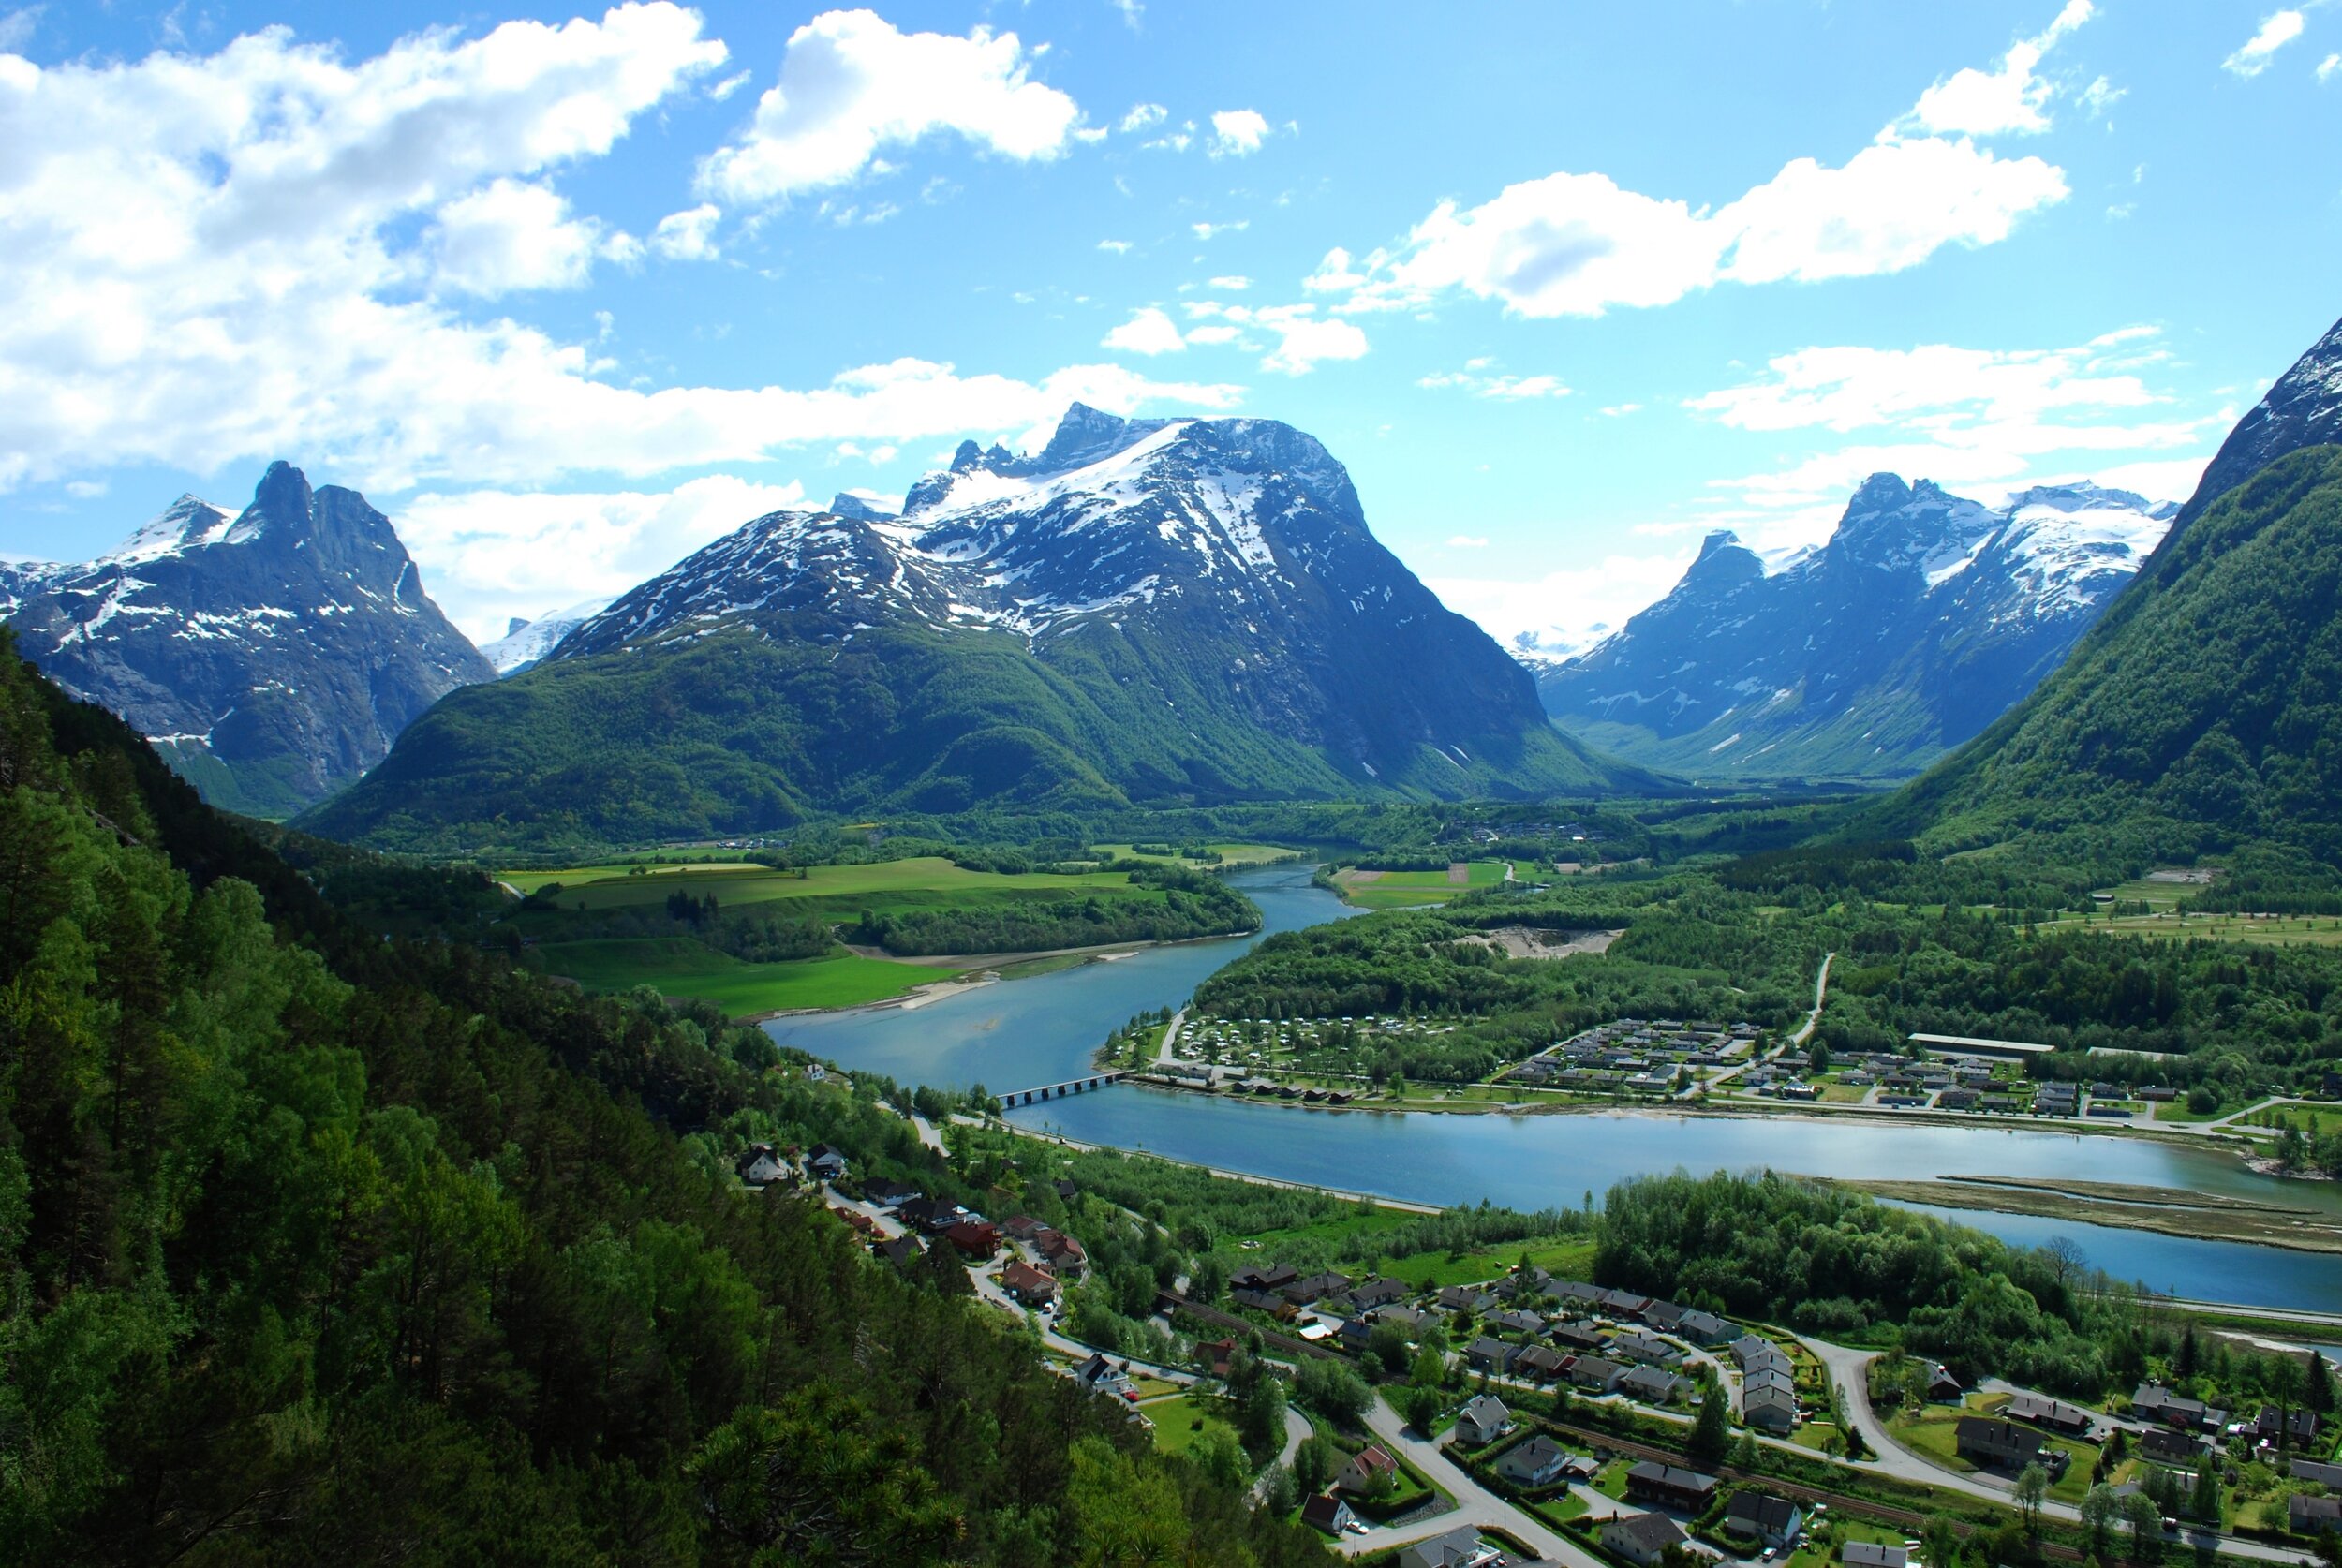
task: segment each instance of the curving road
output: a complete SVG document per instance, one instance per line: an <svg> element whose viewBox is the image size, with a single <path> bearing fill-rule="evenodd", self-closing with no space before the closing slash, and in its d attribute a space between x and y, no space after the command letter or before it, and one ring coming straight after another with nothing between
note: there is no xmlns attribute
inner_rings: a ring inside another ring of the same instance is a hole
<svg viewBox="0 0 2342 1568"><path fill-rule="evenodd" d="M1607 1568L1600 1561L1526 1511L1486 1490L1435 1442L1412 1433L1402 1419L1378 1394L1370 1408L1366 1424L1386 1448L1400 1455L1455 1500L1457 1505L1432 1517L1345 1537L1335 1547L1346 1558L1389 1550L1468 1524L1475 1528L1499 1530L1529 1546L1546 1560L1574 1568Z"/></svg>

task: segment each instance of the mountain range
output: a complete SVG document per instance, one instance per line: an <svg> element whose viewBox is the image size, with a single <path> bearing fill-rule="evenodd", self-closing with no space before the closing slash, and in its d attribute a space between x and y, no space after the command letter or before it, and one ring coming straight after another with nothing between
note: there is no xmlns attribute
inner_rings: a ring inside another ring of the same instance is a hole
<svg viewBox="0 0 2342 1568"><path fill-rule="evenodd" d="M1474 623L1448 611L1371 534L1346 470L1315 439L1273 420L1123 420L1075 404L1039 453L962 444L948 467L919 479L896 514L856 498L755 518L568 631L533 669L452 695L408 731L368 779L304 820L316 832L390 843L470 843L495 836L630 839L764 830L828 810L953 811L1395 793L1444 798L1643 789L1656 780L1596 757L1546 723L1531 677Z"/></svg>
<svg viewBox="0 0 2342 1568"><path fill-rule="evenodd" d="M1997 510L1882 472L1859 487L1827 543L1770 562L1725 530L1712 533L1676 588L1589 651L1539 670L1539 694L1557 724L1593 747L1640 764L1700 779L1758 781L1795 778L1880 780L1907 777L1983 729L2052 672L2161 540L2178 508L2090 484L2031 488Z"/></svg>
<svg viewBox="0 0 2342 1568"><path fill-rule="evenodd" d="M2109 861L2182 863L2254 840L2287 845L2332 865L2342 861L2342 322L2335 325L2292 366L2231 434L2153 557L2052 677L1961 750L1864 816L1860 833L1911 835L1951 850L2052 837Z"/></svg>
<svg viewBox="0 0 2342 1568"><path fill-rule="evenodd" d="M381 761L401 731L450 689L497 673L423 592L415 567L389 521L357 492L331 485L313 490L302 471L280 462L267 469L247 507L234 513L185 495L116 550L82 565L18 564L0 575L0 613L14 628L21 651L63 688L120 713L215 804L257 815L284 816L330 794Z"/></svg>

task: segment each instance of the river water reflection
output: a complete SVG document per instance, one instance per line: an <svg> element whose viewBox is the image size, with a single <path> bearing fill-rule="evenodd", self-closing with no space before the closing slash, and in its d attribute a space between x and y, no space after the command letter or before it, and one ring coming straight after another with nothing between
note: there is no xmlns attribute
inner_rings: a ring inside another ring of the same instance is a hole
<svg viewBox="0 0 2342 1568"><path fill-rule="evenodd" d="M1135 1088L1116 1088L1017 1110L1016 1124L1270 1177L1435 1204L1491 1202L1525 1208L1574 1206L1638 1173L1773 1168L1831 1176L1919 1179L1956 1175L2045 1176L2175 1187L2342 1209L2336 1184L2280 1184L2247 1172L2231 1156L2149 1140L2028 1131L1779 1117L1713 1117L1641 1113L1524 1117L1309 1111ZM927 1006L779 1019L766 1026L777 1039L855 1068L882 1072L905 1082L1012 1090L1080 1076L1106 1034L1136 1013L1179 1005L1203 979L1250 947L1253 939L1155 948L1123 959L980 988ZM1978 1211L1942 1212L2012 1241L2033 1244L2062 1234L2079 1243L2094 1266L2185 1295L2260 1305L2342 1309L2342 1257ZM1238 874L1235 880L1264 910L1267 935L1354 913L1309 882L1309 867L1284 866Z"/></svg>

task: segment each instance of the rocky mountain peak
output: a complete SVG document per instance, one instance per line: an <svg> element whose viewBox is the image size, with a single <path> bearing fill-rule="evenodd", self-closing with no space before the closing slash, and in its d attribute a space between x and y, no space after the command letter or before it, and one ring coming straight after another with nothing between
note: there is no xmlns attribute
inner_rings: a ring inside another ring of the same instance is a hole
<svg viewBox="0 0 2342 1568"><path fill-rule="evenodd" d="M2206 469L2193 496L2183 510L2183 524L2265 465L2301 447L2342 442L2342 321L2338 321L2315 343L2235 426Z"/></svg>
<svg viewBox="0 0 2342 1568"><path fill-rule="evenodd" d="M860 496L848 492L838 492L833 497L826 510L828 513L835 516L867 522L892 521L898 516L897 512L881 508Z"/></svg>

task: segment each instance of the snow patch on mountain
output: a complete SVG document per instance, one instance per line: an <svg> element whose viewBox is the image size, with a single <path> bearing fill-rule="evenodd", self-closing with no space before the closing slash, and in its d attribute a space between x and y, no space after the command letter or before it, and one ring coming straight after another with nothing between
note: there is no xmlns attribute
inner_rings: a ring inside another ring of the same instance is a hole
<svg viewBox="0 0 2342 1568"><path fill-rule="evenodd" d="M550 613L534 620L513 619L505 636L481 646L480 652L495 667L499 676L513 674L541 660L571 631L600 613L611 601L605 598L597 598Z"/></svg>

